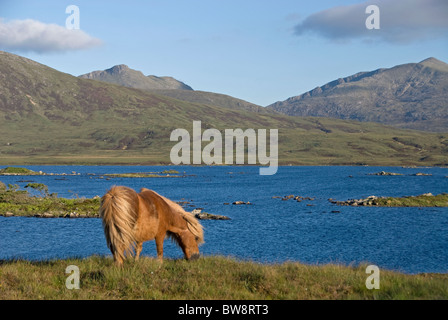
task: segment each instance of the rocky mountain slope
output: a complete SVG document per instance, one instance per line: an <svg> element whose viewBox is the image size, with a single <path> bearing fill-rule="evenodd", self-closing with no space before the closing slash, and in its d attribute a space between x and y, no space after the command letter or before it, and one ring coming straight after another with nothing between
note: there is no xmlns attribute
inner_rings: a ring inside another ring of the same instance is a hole
<svg viewBox="0 0 448 320"><path fill-rule="evenodd" d="M313 116L377 122L398 127L438 132L448 132L448 64L434 58L429 58L418 63L410 63L368 72L361 72L345 78L340 78L303 94L272 104L268 108L284 114L296 116Z"/></svg>
<svg viewBox="0 0 448 320"><path fill-rule="evenodd" d="M171 77L159 77L152 75L146 76L141 72L130 68L126 65L122 64L121 65L117 65L103 71L95 71L79 76L80 78L98 80L116 84L124 86L146 90L155 89L170 89L189 90L193 90L191 87L182 82Z"/></svg>

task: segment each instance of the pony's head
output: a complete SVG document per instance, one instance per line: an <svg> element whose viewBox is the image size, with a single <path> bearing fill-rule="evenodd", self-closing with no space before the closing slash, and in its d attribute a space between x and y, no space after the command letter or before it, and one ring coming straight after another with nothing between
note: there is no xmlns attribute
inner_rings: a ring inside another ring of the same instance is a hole
<svg viewBox="0 0 448 320"><path fill-rule="evenodd" d="M176 234L168 232L168 236L178 244L182 249L187 260L193 260L199 258L200 255L199 250L199 246L204 242L203 227L191 213L183 211L182 217L185 219L188 228Z"/></svg>

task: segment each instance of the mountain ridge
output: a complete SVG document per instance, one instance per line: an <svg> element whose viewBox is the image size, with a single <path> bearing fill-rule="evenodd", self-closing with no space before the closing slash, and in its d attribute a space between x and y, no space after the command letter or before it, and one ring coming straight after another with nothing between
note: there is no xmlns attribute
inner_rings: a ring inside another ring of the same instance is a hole
<svg viewBox="0 0 448 320"><path fill-rule="evenodd" d="M276 112L250 102L223 94L211 92L194 90L189 86L171 77L166 77L146 76L140 71L132 69L123 63L112 67L103 71L95 71L79 76L81 78L107 82L147 91L148 92L170 97L187 102L198 103L233 109L238 109L261 113L276 113Z"/></svg>
<svg viewBox="0 0 448 320"><path fill-rule="evenodd" d="M116 65L108 69L94 71L78 76L81 78L109 82L128 87L146 90L157 89L193 90L191 87L180 81L172 77L160 77L152 75L145 76L141 71L135 70L130 68L124 64Z"/></svg>
<svg viewBox="0 0 448 320"><path fill-rule="evenodd" d="M297 96L291 97L283 101L279 101L268 106L268 108L287 115L298 116L315 116L364 121L372 121L403 128L440 132L448 131L448 65L434 57L430 57L418 63L410 63L399 65L389 68L381 68L371 71L361 72L342 78L337 79Z"/></svg>

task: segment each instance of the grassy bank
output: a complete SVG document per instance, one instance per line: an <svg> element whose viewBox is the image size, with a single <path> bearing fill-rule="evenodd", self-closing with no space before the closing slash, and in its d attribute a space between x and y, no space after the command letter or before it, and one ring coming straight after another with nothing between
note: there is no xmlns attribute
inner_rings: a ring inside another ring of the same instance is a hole
<svg viewBox="0 0 448 320"><path fill-rule="evenodd" d="M408 275L384 270L380 270L380 289L366 289L366 265L350 267L331 264L322 266L306 265L298 263L268 264L261 264L217 256L203 257L196 261L175 260L165 259L162 265L154 258L145 257L139 261L127 260L123 268L117 268L110 257L93 256L83 259L54 260L41 262L20 261L0 261L0 299L242 299L274 299L278 300L295 299L448 299L448 274L430 274ZM66 267L73 264L79 268L80 276L79 289L67 289L66 280L72 273L65 274Z"/></svg>
<svg viewBox="0 0 448 320"><path fill-rule="evenodd" d="M56 217L98 217L98 212L100 204L100 197L90 199L84 198L73 198L75 199L60 198L55 194L49 194L47 186L43 184L33 183L28 184L29 188L37 190L41 196L33 196L26 190L17 190L19 186L11 185L7 186L0 181L0 215L13 216L33 216Z"/></svg>

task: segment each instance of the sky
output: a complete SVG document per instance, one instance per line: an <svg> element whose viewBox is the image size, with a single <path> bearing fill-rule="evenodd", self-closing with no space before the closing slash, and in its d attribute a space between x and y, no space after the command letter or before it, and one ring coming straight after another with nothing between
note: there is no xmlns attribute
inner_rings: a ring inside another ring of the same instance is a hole
<svg viewBox="0 0 448 320"><path fill-rule="evenodd" d="M83 0L0 0L0 50L20 55L66 73L76 76L96 70L104 70L118 64L125 64L148 75L171 76L198 90L225 94L264 106L301 94L338 78L345 77L361 71L369 71L422 60L433 57L448 63L448 0L379 0L375 1L331 0L302 1L296 0L129 0L125 1Z"/></svg>

